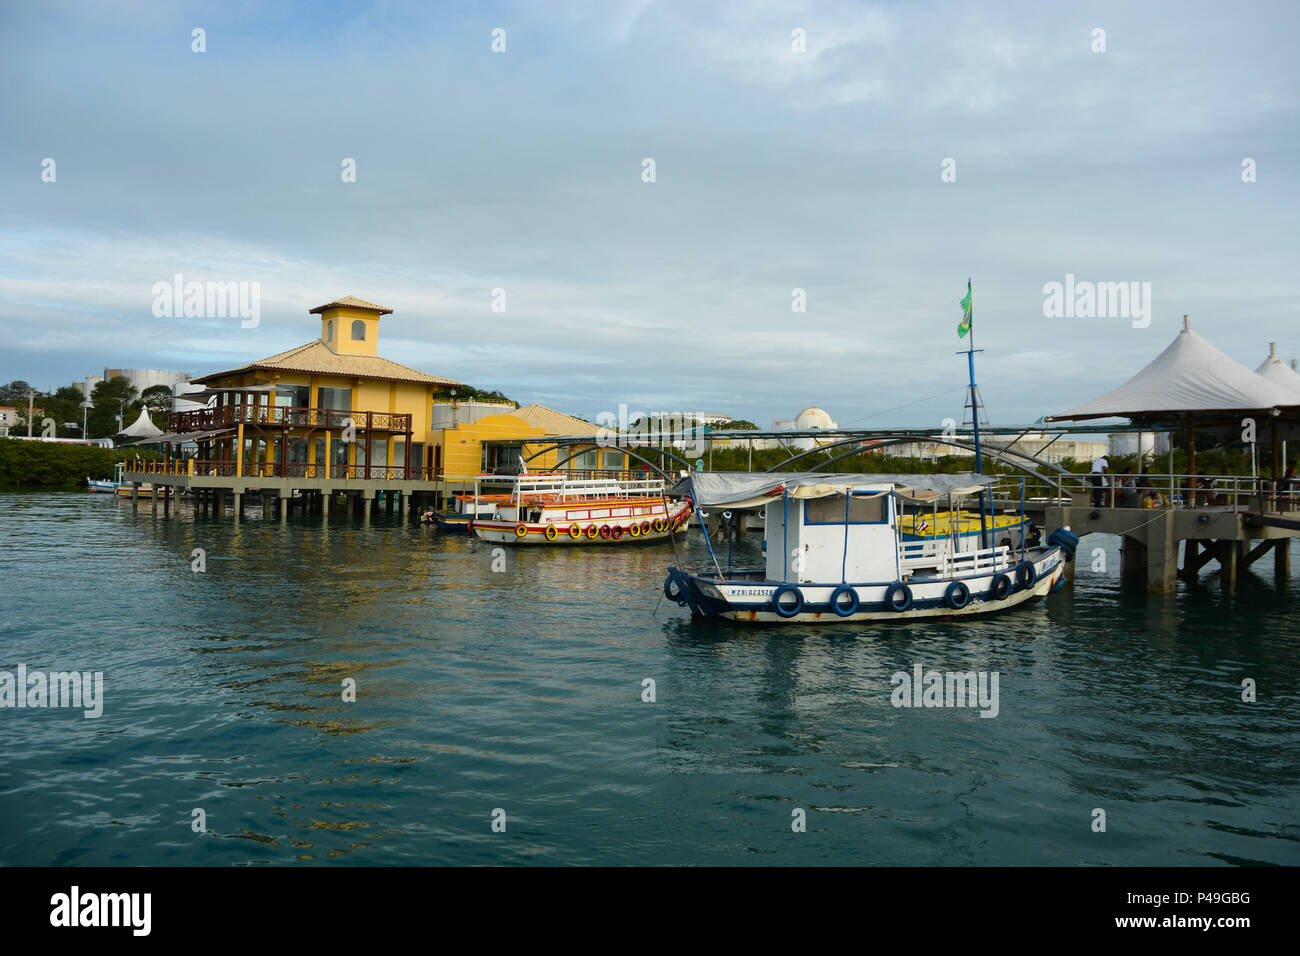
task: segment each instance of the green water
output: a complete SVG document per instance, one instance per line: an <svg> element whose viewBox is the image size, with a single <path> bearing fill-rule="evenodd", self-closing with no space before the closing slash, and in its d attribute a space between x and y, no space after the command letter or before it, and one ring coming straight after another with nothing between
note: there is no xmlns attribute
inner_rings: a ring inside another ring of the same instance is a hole
<svg viewBox="0 0 1300 956"><path fill-rule="evenodd" d="M0 864L525 863L568 864L1300 864L1300 659L1293 622L1298 581L1279 587L1265 559L1225 595L1212 572L1171 599L1119 592L1115 541L1085 539L1075 588L1016 614L955 624L765 626L698 623L659 596L670 546L505 551L505 571L494 571L490 546L397 520L295 519L159 517L101 495L0 495L0 561L6 593L0 618L0 669L103 671L104 715L92 720L71 709L0 709ZM970 708L894 708L890 675L918 664L938 670L999 672L999 715L989 720ZM696 562L708 557L695 531L683 547ZM1088 553L1104 548L1108 571L1092 573ZM1244 678L1256 681L1258 701L1241 701ZM191 570L193 548L206 551L206 572ZM355 703L340 699L346 678L358 682ZM1093 832L1094 809L1106 811L1106 832ZM804 810L807 832L793 832L794 810ZM739 550L751 562L759 544L754 535ZM194 832L194 809L203 810L207 832ZM655 702L642 700L645 679L655 681ZM505 832L492 831L495 809L504 810Z"/></svg>

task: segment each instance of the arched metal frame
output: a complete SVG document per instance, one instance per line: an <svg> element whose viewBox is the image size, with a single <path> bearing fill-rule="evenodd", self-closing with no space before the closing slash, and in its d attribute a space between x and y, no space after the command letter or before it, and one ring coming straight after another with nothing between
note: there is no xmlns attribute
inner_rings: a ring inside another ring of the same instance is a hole
<svg viewBox="0 0 1300 956"><path fill-rule="evenodd" d="M873 448L925 441L974 451L974 444L953 439L911 436L901 437L883 437L879 440L859 436L817 446L797 454L770 468L766 472L775 472L783 467L808 455L849 444L860 446L865 441L877 441ZM985 446L980 449L983 454L1050 484L1054 484L1053 479L1012 458L1018 458L1055 471L1059 475L1073 475L1067 469L1027 453L1006 449L990 450ZM815 471L824 466L857 454L869 454L872 450L856 447L813 466L809 471Z"/></svg>
<svg viewBox="0 0 1300 956"><path fill-rule="evenodd" d="M629 455L647 465L666 481L674 480L672 476L663 470L661 466L648 459L627 447L619 445L614 448ZM528 456L520 459L525 463L554 449L558 449L571 444L578 445L593 444L589 441L578 442L556 441L541 443L539 450ZM688 472L692 470L690 463L685 460L661 447L656 447L656 450L684 466ZM581 452L575 451L565 457L557 460L555 467L559 468L577 456ZM524 444L536 444L525 440Z"/></svg>

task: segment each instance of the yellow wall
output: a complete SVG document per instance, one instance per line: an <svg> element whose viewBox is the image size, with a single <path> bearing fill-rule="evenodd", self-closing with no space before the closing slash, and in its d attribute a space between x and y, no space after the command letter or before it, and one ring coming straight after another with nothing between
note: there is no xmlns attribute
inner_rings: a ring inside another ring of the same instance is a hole
<svg viewBox="0 0 1300 956"><path fill-rule="evenodd" d="M376 312L341 307L328 310L321 314L321 338L336 354L364 355L377 356L378 326L380 317ZM352 339L352 326L355 321L362 321L365 329L365 340L357 341Z"/></svg>
<svg viewBox="0 0 1300 956"><path fill-rule="evenodd" d="M484 417L473 423L460 425L454 429L444 429L431 432L431 444L442 446L442 468L445 475L452 480L474 477L482 471L482 441L487 440L498 441L525 440L544 436L544 429L532 426L512 414L498 414ZM539 470L531 465L529 470Z"/></svg>
<svg viewBox="0 0 1300 956"><path fill-rule="evenodd" d="M431 443L442 446L442 467L444 476L449 480L468 480L482 472L483 441L517 441L522 444L525 457L539 451L547 435L544 429L534 426L511 414L501 414L484 417L475 422L432 432ZM527 462L528 471L536 473L553 470L561 457L567 457L573 450L582 451L597 447L593 445L566 449L562 456L558 449L551 448ZM623 468L631 467L626 455L621 455ZM576 462L567 462L560 470L577 467Z"/></svg>

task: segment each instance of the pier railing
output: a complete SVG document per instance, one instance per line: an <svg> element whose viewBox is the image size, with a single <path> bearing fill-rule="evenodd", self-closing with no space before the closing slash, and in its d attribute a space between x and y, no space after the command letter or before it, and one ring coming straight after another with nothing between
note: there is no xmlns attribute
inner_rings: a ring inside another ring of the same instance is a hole
<svg viewBox="0 0 1300 956"><path fill-rule="evenodd" d="M378 464L317 464L297 462L257 462L245 460L240 468L234 459L152 459L128 463L125 472L133 474L171 476L280 479L285 478L393 481L411 480L437 481L441 476L437 469L425 466L384 465Z"/></svg>
<svg viewBox="0 0 1300 956"><path fill-rule="evenodd" d="M366 410L348 410L256 404L235 404L174 413L169 415L168 428L170 432L180 433L228 428L240 424L266 426L308 427L341 430L351 424L359 431L408 432L411 426L412 414Z"/></svg>
<svg viewBox="0 0 1300 956"><path fill-rule="evenodd" d="M1095 505L1098 490L1103 507L1111 508L1220 510L1241 513L1295 512L1300 509L1300 481L1259 476L1223 475L1148 474L1141 475L1107 474L1101 477L1100 490L1090 474L1059 476L1055 486L1046 496L1026 490L1029 500L1040 503L1055 498L1057 503L1079 506ZM995 486L995 496L1019 500L1018 481L1014 489L1003 483Z"/></svg>

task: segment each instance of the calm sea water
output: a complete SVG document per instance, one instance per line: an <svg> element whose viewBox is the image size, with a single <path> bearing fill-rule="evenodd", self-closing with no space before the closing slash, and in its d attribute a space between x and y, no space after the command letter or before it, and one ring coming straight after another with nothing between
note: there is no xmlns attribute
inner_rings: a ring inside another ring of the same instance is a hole
<svg viewBox="0 0 1300 956"><path fill-rule="evenodd" d="M1278 587L1266 558L1227 595L1211 575L1169 600L1119 592L1115 541L1086 539L1107 551L1108 573L1079 569L1075 588L1024 611L972 623L774 627L698 624L658 596L672 548L509 550L505 572L493 572L490 546L399 521L294 520L163 518L98 495L0 495L0 669L103 671L105 708L98 720L67 710L0 709L0 864L367 864L1300 864L1300 645L1293 623L1300 581ZM891 673L926 669L999 671L1000 713L891 707ZM1240 700L1245 677L1258 682L1258 702ZM207 572L191 571L191 549L206 550ZM357 680L357 702L341 700L341 681ZM1106 833L1092 832L1093 808L1106 810ZM704 539L693 532L684 549L698 560ZM656 702L642 702L643 679L656 681ZM792 832L794 809L806 811L807 832ZM205 811L207 833L193 832L194 809ZM495 809L505 810L506 832L492 832ZM753 561L759 536L741 549Z"/></svg>

